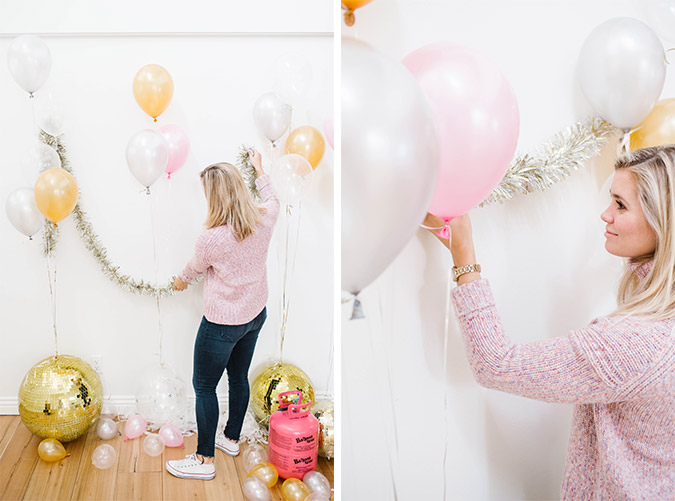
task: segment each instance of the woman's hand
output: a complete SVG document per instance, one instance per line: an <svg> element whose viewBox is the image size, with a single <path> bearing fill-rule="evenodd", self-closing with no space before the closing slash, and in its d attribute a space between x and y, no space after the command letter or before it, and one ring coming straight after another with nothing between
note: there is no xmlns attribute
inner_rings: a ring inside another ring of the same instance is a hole
<svg viewBox="0 0 675 501"><path fill-rule="evenodd" d="M262 168L262 158L261 153L254 149L249 150L248 154L249 156L249 160L251 164L254 168L258 177L259 177L265 174Z"/></svg>
<svg viewBox="0 0 675 501"><path fill-rule="evenodd" d="M174 291L181 291L186 289L188 284L181 279L180 277L176 277L174 281L173 286Z"/></svg>
<svg viewBox="0 0 675 501"><path fill-rule="evenodd" d="M444 220L428 212L423 225L451 251L454 265L458 267L476 263L470 218L468 214L457 217L453 219L448 223L449 229L449 238L445 238L437 234L446 224Z"/></svg>

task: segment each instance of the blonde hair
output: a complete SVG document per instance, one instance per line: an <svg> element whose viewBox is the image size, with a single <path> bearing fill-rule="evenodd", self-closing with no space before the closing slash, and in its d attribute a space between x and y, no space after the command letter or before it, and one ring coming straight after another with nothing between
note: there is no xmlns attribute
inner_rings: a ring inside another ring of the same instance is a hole
<svg viewBox="0 0 675 501"><path fill-rule="evenodd" d="M228 225L238 241L242 241L249 236L255 233L258 224L262 223L261 208L257 206L253 200L241 174L237 168L231 164L222 162L210 165L200 173L201 182L207 201L208 213L205 225L207 229L223 225Z"/></svg>
<svg viewBox="0 0 675 501"><path fill-rule="evenodd" d="M656 236L656 245L653 254L631 259L637 267L653 260L653 265L642 280L630 268L625 271L619 283L616 315L641 315L655 319L663 319L675 316L675 291L674 287L675 261L675 249L673 242L675 235L675 146L670 145L646 148L634 151L618 159L615 166L616 171L624 169L632 173L636 182L638 199L646 219Z"/></svg>

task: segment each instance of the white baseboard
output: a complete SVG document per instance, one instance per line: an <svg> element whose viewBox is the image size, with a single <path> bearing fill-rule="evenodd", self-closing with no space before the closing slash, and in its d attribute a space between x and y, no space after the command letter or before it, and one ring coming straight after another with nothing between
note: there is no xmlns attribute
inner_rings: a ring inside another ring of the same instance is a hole
<svg viewBox="0 0 675 501"><path fill-rule="evenodd" d="M127 415L135 412L136 406L135 395L109 395L104 397L102 413L109 413ZM0 415L18 415L18 397L14 396L0 396ZM316 400L328 398L332 400L332 394L324 393L315 394ZM219 396L219 405L221 409L226 406L228 401L227 397ZM195 398L189 397L189 406L194 407Z"/></svg>

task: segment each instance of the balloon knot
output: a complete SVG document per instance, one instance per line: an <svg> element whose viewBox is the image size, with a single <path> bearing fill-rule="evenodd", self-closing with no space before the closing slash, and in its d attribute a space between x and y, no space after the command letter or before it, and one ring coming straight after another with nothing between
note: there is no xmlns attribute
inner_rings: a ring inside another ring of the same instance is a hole
<svg viewBox="0 0 675 501"><path fill-rule="evenodd" d="M356 296L354 299L354 303L352 313L350 320L361 319L365 318L361 302L360 301Z"/></svg>
<svg viewBox="0 0 675 501"><path fill-rule="evenodd" d="M154 118L154 122L156 123L157 122L157 118Z"/></svg>
<svg viewBox="0 0 675 501"><path fill-rule="evenodd" d="M344 14L344 20L346 25L349 26L353 26L355 22L354 10L347 10Z"/></svg>

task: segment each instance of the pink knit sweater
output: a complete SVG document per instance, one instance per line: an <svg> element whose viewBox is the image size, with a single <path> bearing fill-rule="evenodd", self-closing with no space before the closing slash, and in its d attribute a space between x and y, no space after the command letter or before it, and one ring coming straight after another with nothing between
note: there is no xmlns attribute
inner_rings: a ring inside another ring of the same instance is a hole
<svg viewBox="0 0 675 501"><path fill-rule="evenodd" d="M596 319L587 327L573 331L567 336L519 345L512 345L501 324L488 281L480 280L462 285L453 290L452 296L465 341L467 355L476 380L484 386L543 401L575 404L566 468L561 489L561 498L572 500L601 499L675 499L675 320L651 321L637 317Z"/></svg>
<svg viewBox="0 0 675 501"><path fill-rule="evenodd" d="M268 294L266 262L269 245L274 226L279 213L279 202L271 186L268 175L263 175L256 180L256 185L261 195L262 205L266 210L262 217L262 222L254 234L239 242L227 225L220 226L204 230L196 242L194 255L180 275L185 282L190 282L206 270L206 278L204 288L204 316L211 322L223 325L242 325L254 319L262 310L267 302Z"/></svg>

